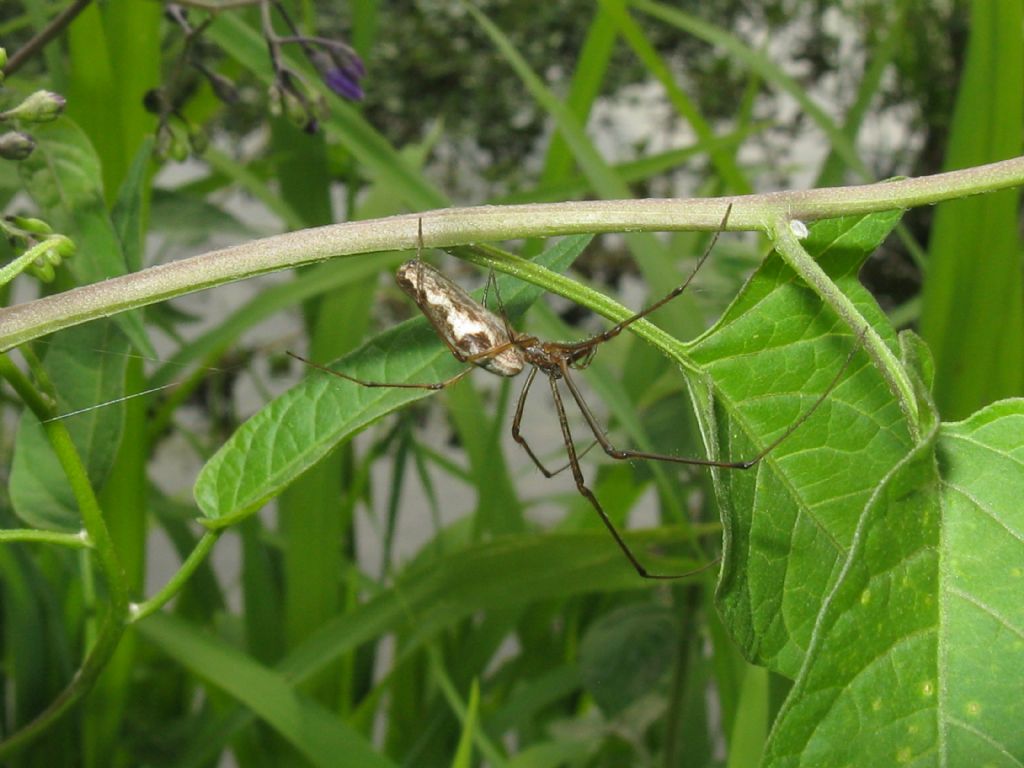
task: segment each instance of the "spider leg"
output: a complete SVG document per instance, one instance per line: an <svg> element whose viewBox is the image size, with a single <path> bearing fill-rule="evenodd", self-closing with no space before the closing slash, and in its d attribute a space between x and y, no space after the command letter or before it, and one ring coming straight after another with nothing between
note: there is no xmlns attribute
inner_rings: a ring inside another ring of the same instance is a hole
<svg viewBox="0 0 1024 768"><path fill-rule="evenodd" d="M602 332L576 343L566 345L567 348L574 350L594 346L614 338L632 324L646 317L683 293L688 287L711 253L721 233L726 227L732 207L731 203L727 208L719 228L714 234L709 244L693 269L683 283L672 290L662 298L634 315Z"/></svg>
<svg viewBox="0 0 1024 768"><path fill-rule="evenodd" d="M473 367L468 367L451 377L440 382L426 383L398 383L365 381L334 370L289 351L286 352L289 356L333 376L347 380L368 388L402 388L409 389L440 390L446 388L460 380L473 371Z"/></svg>
<svg viewBox="0 0 1024 768"><path fill-rule="evenodd" d="M528 374L518 399L511 427L511 433L513 438L525 451L539 471L547 478L553 477L555 473L549 471L536 455L521 432L521 423L524 412L527 396L539 369L534 365Z"/></svg>
<svg viewBox="0 0 1024 768"><path fill-rule="evenodd" d="M691 575L712 565L708 564L696 570L680 574L657 574L649 572L640 562L607 515L596 496L586 484L579 463L563 402L555 376L549 376L549 381L572 473L578 492L589 501L621 550L637 572L642 578L658 580L672 580Z"/></svg>
<svg viewBox="0 0 1024 768"><path fill-rule="evenodd" d="M502 300L494 272L493 266L489 273L488 279L484 294L484 305L486 308L488 289L489 286L493 285L498 310L498 314L504 325L506 333L509 339L516 339L516 333L513 329L508 319L504 304Z"/></svg>
<svg viewBox="0 0 1024 768"><path fill-rule="evenodd" d="M525 451L540 472L549 479L570 468L571 464L567 463L554 470L548 470L536 455L521 432L521 423L528 393L538 372L538 367L533 367L527 377L519 397L512 424L511 430L513 438ZM597 441L592 441L588 447L577 455L577 458L581 458L597 445Z"/></svg>
<svg viewBox="0 0 1024 768"><path fill-rule="evenodd" d="M589 453L599 443L593 439L587 447L587 448L577 454L577 458L580 459ZM570 464L567 462L555 470L551 470L550 475L553 477L561 473L570 468Z"/></svg>

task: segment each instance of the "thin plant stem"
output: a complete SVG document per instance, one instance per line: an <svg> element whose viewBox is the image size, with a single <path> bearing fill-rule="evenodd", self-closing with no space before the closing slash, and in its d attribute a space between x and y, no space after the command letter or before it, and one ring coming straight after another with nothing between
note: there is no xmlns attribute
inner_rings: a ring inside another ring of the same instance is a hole
<svg viewBox="0 0 1024 768"><path fill-rule="evenodd" d="M148 616L158 610L178 594L197 568L203 562L218 540L223 529L206 532L192 550L177 572L168 581L163 588L150 598L140 603L133 603L130 608L131 621L136 622Z"/></svg>
<svg viewBox="0 0 1024 768"><path fill-rule="evenodd" d="M18 275L25 271L34 261L49 250L54 247L54 243L49 240L43 240L25 251L0 269L0 286L6 285Z"/></svg>
<svg viewBox="0 0 1024 768"><path fill-rule="evenodd" d="M248 7L254 6L259 4L264 0L176 0L176 5L214 13Z"/></svg>
<svg viewBox="0 0 1024 768"><path fill-rule="evenodd" d="M46 708L31 721L0 742L0 760L6 759L43 733L91 689L114 652L126 627L128 614L128 590L126 577L94 491L89 481L85 467L65 425L59 421L49 421L43 428L66 475L79 508L85 530L94 546L97 562L108 585L109 608L95 639L83 662L68 684ZM52 415L53 406L5 354L0 359L0 376L7 380L42 423Z"/></svg>
<svg viewBox="0 0 1024 768"><path fill-rule="evenodd" d="M275 236L169 263L0 310L0 352L32 339L80 323L237 280L341 256L393 250L415 250L419 222L422 218L424 247L444 247L515 238L603 232L718 230L725 210L732 205L728 231L769 230L781 216L805 221L913 207L1024 184L1024 156L1010 160L926 177L859 186L709 199L659 199L575 202L449 209L326 226ZM575 281L555 279L554 273L520 259L506 258L488 262L496 268L601 312Z"/></svg>
<svg viewBox="0 0 1024 768"><path fill-rule="evenodd" d="M912 384L900 362L850 300L838 288L802 246L792 229L790 219L780 218L775 223L771 231L776 250L787 264L808 284L815 293L844 320L854 333L863 337L863 344L900 406L913 439L917 440L920 436L918 408Z"/></svg>
<svg viewBox="0 0 1024 768"><path fill-rule="evenodd" d="M11 56L3 70L6 77L12 75L48 43L59 34L90 4L91 0L75 0L70 5L55 17L29 41Z"/></svg>
<svg viewBox="0 0 1024 768"><path fill-rule="evenodd" d="M0 543L24 542L45 543L80 549L89 548L93 546L86 532L72 533L64 533L51 531L31 529L5 529L0 531Z"/></svg>

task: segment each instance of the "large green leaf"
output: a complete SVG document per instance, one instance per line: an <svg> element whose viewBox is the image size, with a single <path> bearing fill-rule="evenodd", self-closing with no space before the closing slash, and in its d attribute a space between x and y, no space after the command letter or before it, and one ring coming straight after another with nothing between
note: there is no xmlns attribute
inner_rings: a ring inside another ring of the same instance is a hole
<svg viewBox="0 0 1024 768"><path fill-rule="evenodd" d="M123 394L129 347L128 339L111 320L102 320L56 333L45 350L45 365L57 392L56 411L61 414L70 414L82 409L90 410L69 417L66 422L73 441L85 463L93 486L98 488L106 479L121 440L124 423L124 409L120 403L101 408L91 408L97 403L108 403ZM17 516L34 527L78 531L81 526L78 506L59 461L39 422L31 412L26 410L19 424L9 485L11 501Z"/></svg>
<svg viewBox="0 0 1024 768"><path fill-rule="evenodd" d="M202 469L196 483L195 498L204 514L224 526L252 513L341 442L388 413L429 394L428 390L377 388L370 389L324 374L315 374L276 399L245 423ZM462 369L423 318L416 318L378 336L337 362L336 369L352 376L371 381L428 383L443 380ZM564 270L582 250L590 238L576 237L564 239L536 260L546 266ZM513 315L539 296L539 288L499 278L500 291Z"/></svg>
<svg viewBox="0 0 1024 768"><path fill-rule="evenodd" d="M1024 664L1024 604L1020 601L1024 547L1024 399L994 404L961 423L944 425L894 469L865 508L839 578L816 620L806 661L776 723L766 754L766 765L954 765L1019 766L1024 752L1024 700L1020 695L1020 671Z"/></svg>
<svg viewBox="0 0 1024 768"><path fill-rule="evenodd" d="M714 395L714 416L701 406L709 449L723 460L742 461L756 456L814 404L849 359L841 381L809 419L750 470L717 470L716 483L725 531L725 552L718 601L725 622L748 658L792 677L800 667L818 609L850 545L857 519L884 476L912 447L901 414L883 380L849 329L774 255L760 267L713 330L694 343L690 354L709 376ZM896 224L898 213L818 222L803 245L891 346L896 338L878 307L855 278L861 263Z"/></svg>
<svg viewBox="0 0 1024 768"><path fill-rule="evenodd" d="M606 715L612 717L620 713L635 701L652 690L668 673L678 652L680 629L677 618L669 607L652 603L636 603L626 605L601 617L589 627L580 645L579 662L583 684Z"/></svg>

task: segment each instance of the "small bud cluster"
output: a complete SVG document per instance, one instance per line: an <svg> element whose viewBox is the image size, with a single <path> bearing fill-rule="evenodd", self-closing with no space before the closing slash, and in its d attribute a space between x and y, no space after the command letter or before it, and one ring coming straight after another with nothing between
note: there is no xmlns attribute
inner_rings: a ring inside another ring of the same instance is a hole
<svg viewBox="0 0 1024 768"><path fill-rule="evenodd" d="M284 115L311 133L317 131L318 123L327 113L327 102L320 90L311 86L300 72L285 63L283 55L284 47L288 45L297 46L309 63L313 65L327 89L342 97L354 101L363 99L364 93L361 83L366 71L362 61L353 48L343 41L301 33L278 0L267 0L262 26L275 76L269 93L272 113ZM271 6L284 21L292 34L281 37L274 28L269 10Z"/></svg>
<svg viewBox="0 0 1024 768"><path fill-rule="evenodd" d="M285 62L284 51L287 46L297 47L329 90L348 100L361 100L364 94L361 83L366 73L363 63L352 47L342 41L301 33L292 21L280 0L261 0L262 30L268 49L275 78L269 89L269 107L272 114L284 116L313 133L327 113L327 103L322 90L308 81L308 74ZM201 77L220 101L234 105L239 99L239 92L234 82L208 65L212 52L209 46L203 44L202 36L213 17L194 25L184 4L172 3L165 6L166 16L180 28L184 35L183 50L171 81L146 95L146 108L161 117L158 131L158 150L165 156L183 159L188 153L202 151L196 144L205 145L205 135L185 119L180 108L193 92L196 83ZM274 14L288 27L288 34L282 36L274 27ZM191 73L192 82L185 82L187 73Z"/></svg>
<svg viewBox="0 0 1024 768"><path fill-rule="evenodd" d="M48 122L56 119L64 111L66 100L59 94L45 90L40 90L31 94L14 107L0 111L0 123L15 123L19 125ZM16 128L0 132L0 158L17 161L26 159L34 150L36 143L32 136L24 130ZM0 48L0 83L3 82L2 68L6 65L7 59L6 49Z"/></svg>
<svg viewBox="0 0 1024 768"><path fill-rule="evenodd" d="M185 9L176 3L170 3L165 8L165 16L183 31L183 45L167 79L162 85L147 92L143 99L144 109L160 118L156 133L156 152L161 157L183 162L190 154L201 155L209 143L205 129L188 118L183 109L203 79L208 83L213 94L224 103L235 104L240 98L233 81L210 68L206 60L211 51L203 42L202 35L212 20L212 16L199 25L192 25Z"/></svg>
<svg viewBox="0 0 1024 768"><path fill-rule="evenodd" d="M5 285L19 274L27 270L44 282L53 281L57 267L76 250L72 240L64 235L54 232L47 222L37 218L12 215L0 220L0 235L5 235L16 257L0 268L0 285ZM0 112L0 123L15 124L10 130L0 130L0 158L17 161L29 158L36 146L36 141L25 128L31 125L55 120L63 112L66 102L60 94L45 90L40 90L31 94L16 105ZM0 84L4 78L2 71L7 62L7 52L0 47Z"/></svg>
<svg viewBox="0 0 1024 768"><path fill-rule="evenodd" d="M7 238L12 248L21 254L1 270L3 277L0 284L6 283L21 271L28 270L43 282L51 282L55 276L55 269L61 265L64 259L71 257L76 251L74 242L67 236L54 232L48 223L38 218L10 215L0 221L0 229Z"/></svg>

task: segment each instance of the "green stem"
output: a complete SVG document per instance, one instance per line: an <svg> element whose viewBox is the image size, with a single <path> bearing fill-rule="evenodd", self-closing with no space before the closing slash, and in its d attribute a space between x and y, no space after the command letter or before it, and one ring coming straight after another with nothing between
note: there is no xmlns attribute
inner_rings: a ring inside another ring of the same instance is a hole
<svg viewBox="0 0 1024 768"><path fill-rule="evenodd" d="M488 246L477 247L456 249L452 252L461 258L484 268L492 268L521 280L541 286L547 291L564 297L575 303L587 308L614 322L622 321L633 316L636 312L606 295L562 274L508 252ZM683 344L665 331L646 320L640 320L629 327L632 332L660 349L690 371L697 373L702 371L686 356Z"/></svg>
<svg viewBox="0 0 1024 768"><path fill-rule="evenodd" d="M31 721L10 735L0 743L0 762L7 764L6 760L40 736L48 729L92 688L109 661L117 647L126 625L123 620L112 611L107 616L103 626L98 635L97 639L71 681L45 709Z"/></svg>
<svg viewBox="0 0 1024 768"><path fill-rule="evenodd" d="M843 319L854 333L862 337L864 346L882 375L900 406L912 436L916 441L920 436L918 408L912 385L902 365L881 338L863 317L851 301L845 296L801 245L791 226L792 219L779 217L768 232L774 241L775 249L789 266L802 277L815 293Z"/></svg>
<svg viewBox="0 0 1024 768"><path fill-rule="evenodd" d="M0 359L0 375L9 382L41 422L68 480L80 511L85 531L94 545L98 563L108 585L110 597L110 608L94 644L71 681L49 706L27 724L0 742L0 760L9 757L45 731L91 689L114 652L125 629L128 615L127 583L97 499L87 475L86 469L65 425L60 421L46 421L52 415L53 407L5 354Z"/></svg>
<svg viewBox="0 0 1024 768"><path fill-rule="evenodd" d="M43 240L30 248L12 261L0 268L0 286L6 285L30 266L34 261L51 248L53 247L53 243Z"/></svg>
<svg viewBox="0 0 1024 768"><path fill-rule="evenodd" d="M150 615L159 609L180 592L184 585L207 556L219 538L222 531L218 530L205 533L179 569L161 590L144 602L132 604L131 609L131 622L136 622Z"/></svg>
<svg viewBox="0 0 1024 768"><path fill-rule="evenodd" d="M849 187L711 199L661 199L575 202L452 209L333 225L275 236L185 259L0 310L0 352L37 337L87 321L241 279L340 256L391 250L415 250L419 218L423 220L424 246L445 247L523 237L543 237L565 234L625 231L718 230L727 206L732 206L728 230L766 230L781 217L811 220L913 207L1024 184L1024 157L928 177Z"/></svg>
<svg viewBox="0 0 1024 768"><path fill-rule="evenodd" d="M91 548L92 544L86 532L72 533L67 533L30 529L6 529L0 531L0 543L17 542L37 542L53 544L75 548Z"/></svg>

